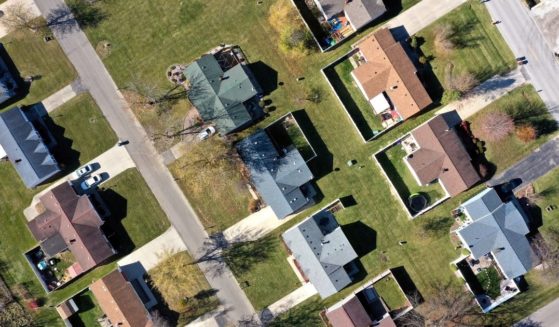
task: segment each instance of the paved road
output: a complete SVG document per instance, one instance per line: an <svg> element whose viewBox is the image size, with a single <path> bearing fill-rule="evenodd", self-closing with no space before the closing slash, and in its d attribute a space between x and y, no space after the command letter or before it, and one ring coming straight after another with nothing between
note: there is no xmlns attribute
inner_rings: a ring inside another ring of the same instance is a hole
<svg viewBox="0 0 559 327"><path fill-rule="evenodd" d="M556 168L559 163L559 137L556 137L549 141L536 150L531 154L520 161L501 174L491 179L487 184L491 186L503 183L512 180L510 179L520 178L523 183L516 188L521 187L531 182L544 175L548 172Z"/></svg>
<svg viewBox="0 0 559 327"><path fill-rule="evenodd" d="M58 40L63 50L77 71L83 84L87 88L120 139L130 140L130 144L126 146L134 162L172 224L181 236L190 252L196 259L204 254L204 243L209 238L191 207L157 152L150 142L146 133L125 102L108 72L84 33L78 27L63 33L55 29L54 34ZM237 322L241 317L254 314L254 309L232 274L228 269L222 269L220 274L216 272L223 267L214 261L199 264L211 286L218 291L217 295L227 311L227 317L230 321ZM45 18L54 9L65 6L63 0L37 0L36 3Z"/></svg>
<svg viewBox="0 0 559 327"><path fill-rule="evenodd" d="M525 56L528 61L525 67L529 80L537 90L541 90L540 95L555 119L559 121L559 65L556 61L552 51L549 47L540 31L532 18L528 9L522 4L523 0L490 0L485 3L493 19L501 22L497 27L512 50L516 57L520 57Z"/></svg>
<svg viewBox="0 0 559 327"><path fill-rule="evenodd" d="M543 307L521 321L515 324L514 327L554 327L558 325L557 320L557 314L559 311L559 299L555 299L555 300Z"/></svg>

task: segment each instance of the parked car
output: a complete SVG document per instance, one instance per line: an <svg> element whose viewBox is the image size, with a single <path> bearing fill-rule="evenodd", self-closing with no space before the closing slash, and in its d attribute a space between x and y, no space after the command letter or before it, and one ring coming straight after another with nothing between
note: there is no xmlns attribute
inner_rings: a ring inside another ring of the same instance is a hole
<svg viewBox="0 0 559 327"><path fill-rule="evenodd" d="M85 180L80 184L81 187L84 191L92 188L99 184L102 180L101 176L97 175L93 175Z"/></svg>
<svg viewBox="0 0 559 327"><path fill-rule="evenodd" d="M198 138L200 141L208 139L210 136L214 135L216 131L214 127L212 126L210 126L206 128L198 134Z"/></svg>
<svg viewBox="0 0 559 327"><path fill-rule="evenodd" d="M81 167L75 171L74 171L73 175L74 179L78 179L83 176L89 175L94 169L92 164L89 164L82 167Z"/></svg>

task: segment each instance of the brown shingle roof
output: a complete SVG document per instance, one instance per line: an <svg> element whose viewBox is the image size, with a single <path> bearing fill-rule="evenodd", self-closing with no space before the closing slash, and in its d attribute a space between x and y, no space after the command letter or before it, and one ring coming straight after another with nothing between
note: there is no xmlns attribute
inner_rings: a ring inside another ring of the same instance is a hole
<svg viewBox="0 0 559 327"><path fill-rule="evenodd" d="M413 170L420 182L424 185L429 183L436 179L445 187L450 196L454 196L468 189L480 181L480 177L471 162L471 159L454 127L445 118L445 113L434 118L428 122L420 126L411 132L419 148L419 149L405 159Z"/></svg>
<svg viewBox="0 0 559 327"><path fill-rule="evenodd" d="M418 113L432 103L432 101L416 74L416 69L400 43L396 41L388 29L382 29L370 35L356 45L359 49L366 60L366 63L359 66L352 72L354 77L358 80L367 96L369 100L382 92L386 92L392 103L404 120Z"/></svg>
<svg viewBox="0 0 559 327"><path fill-rule="evenodd" d="M373 321L369 316L359 299L355 295L352 298L342 305L335 309L327 311L326 315L330 323L334 327L367 327L373 325Z"/></svg>
<svg viewBox="0 0 559 327"><path fill-rule="evenodd" d="M28 223L29 228L36 240L42 242L52 237L61 236L83 270L86 271L101 263L114 254L113 250L100 228L103 222L87 196L78 196L69 183L63 183L42 196L40 200L46 211Z"/></svg>
<svg viewBox="0 0 559 327"><path fill-rule="evenodd" d="M90 289L94 295L103 311L114 326L131 327L152 327L153 323L149 314L133 287L124 277L120 271L116 270L101 279L91 284Z"/></svg>

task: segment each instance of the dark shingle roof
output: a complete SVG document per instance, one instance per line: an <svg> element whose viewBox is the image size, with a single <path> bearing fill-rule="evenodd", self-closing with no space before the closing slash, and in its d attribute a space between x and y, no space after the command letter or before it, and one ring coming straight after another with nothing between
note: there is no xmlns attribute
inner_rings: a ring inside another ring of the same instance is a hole
<svg viewBox="0 0 559 327"><path fill-rule="evenodd" d="M278 151L272 142L266 131L261 130L238 143L237 148L245 164L250 171L252 181L265 202L270 206L278 218L282 218L300 209L304 206L312 201L305 196L300 188L314 178L306 163L297 149L292 146L288 148Z"/></svg>
<svg viewBox="0 0 559 327"><path fill-rule="evenodd" d="M49 179L60 171L57 163L52 155L35 127L21 108L17 107L1 113L0 114L0 144L17 171L24 183L29 188L34 187Z"/></svg>

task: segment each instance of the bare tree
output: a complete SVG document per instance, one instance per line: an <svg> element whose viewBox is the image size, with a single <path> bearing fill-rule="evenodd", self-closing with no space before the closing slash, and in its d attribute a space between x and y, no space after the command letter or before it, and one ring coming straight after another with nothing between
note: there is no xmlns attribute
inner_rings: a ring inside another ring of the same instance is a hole
<svg viewBox="0 0 559 327"><path fill-rule="evenodd" d="M534 251L541 263L541 277L548 282L557 282L559 279L559 229L554 227L547 229L545 235L546 241L542 235L538 235L533 238L531 244Z"/></svg>
<svg viewBox="0 0 559 327"><path fill-rule="evenodd" d="M434 38L434 42L435 50L438 54L442 56L450 54L454 50L455 46L451 36L455 33L452 26L448 24L445 24L438 27L435 31Z"/></svg>
<svg viewBox="0 0 559 327"><path fill-rule="evenodd" d="M152 317L153 326L156 327L171 327L171 325L169 322L159 311L156 310L151 313Z"/></svg>
<svg viewBox="0 0 559 327"><path fill-rule="evenodd" d="M9 31L24 30L30 30L34 32L38 31L38 30L43 27L47 25L43 22L36 16L31 7L22 2L16 2L7 6L2 17L0 21Z"/></svg>
<svg viewBox="0 0 559 327"><path fill-rule="evenodd" d="M455 90L463 94L468 92L478 85L479 82L473 74L469 72L465 72L458 74L450 74L449 78L446 82L448 88Z"/></svg>
<svg viewBox="0 0 559 327"><path fill-rule="evenodd" d="M479 119L479 125L477 128L480 138L489 141L497 141L501 140L511 133L514 129L514 122L512 118L507 114L503 112L498 111L494 111L486 114Z"/></svg>

